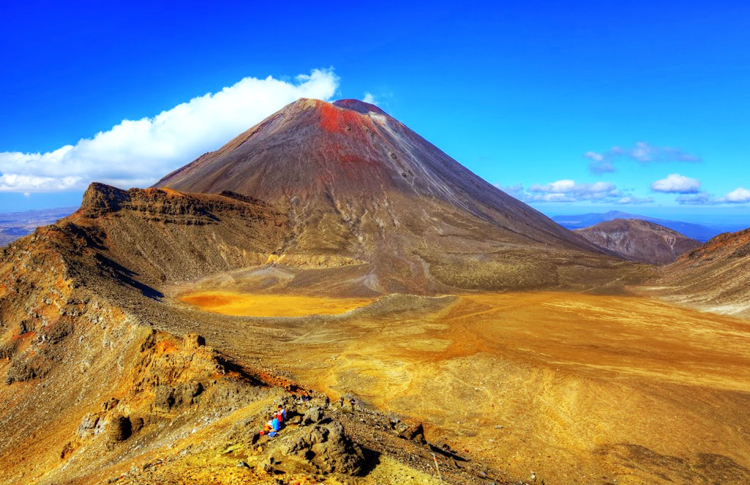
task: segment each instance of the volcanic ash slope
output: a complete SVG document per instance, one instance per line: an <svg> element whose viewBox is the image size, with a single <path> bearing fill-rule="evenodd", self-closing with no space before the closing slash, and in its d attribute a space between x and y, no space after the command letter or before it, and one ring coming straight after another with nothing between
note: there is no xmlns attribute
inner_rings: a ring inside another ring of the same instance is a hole
<svg viewBox="0 0 750 485"><path fill-rule="evenodd" d="M581 287L611 280L622 265L593 244L563 228L535 210L490 185L376 106L354 100L343 100L332 103L303 99L291 104L217 150L166 176L156 186L187 192L214 193L229 191L263 200L289 216L290 234L276 251L280 263L301 264L330 255L350 258L367 265L352 273L350 288L361 288L360 293L442 293L463 289L503 290L529 288Z"/></svg>

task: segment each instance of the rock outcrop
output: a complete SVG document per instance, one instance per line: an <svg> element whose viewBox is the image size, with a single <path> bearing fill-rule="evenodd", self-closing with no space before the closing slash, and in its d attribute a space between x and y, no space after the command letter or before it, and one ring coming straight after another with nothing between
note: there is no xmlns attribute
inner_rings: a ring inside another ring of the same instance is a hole
<svg viewBox="0 0 750 485"><path fill-rule="evenodd" d="M359 473L364 461L364 456L359 446L351 442L346 434L342 425L334 420L324 424L318 424L310 426L299 433L286 443L282 445L284 454L297 456L303 458L315 466L321 471L328 473L340 473L350 475L355 475Z"/></svg>

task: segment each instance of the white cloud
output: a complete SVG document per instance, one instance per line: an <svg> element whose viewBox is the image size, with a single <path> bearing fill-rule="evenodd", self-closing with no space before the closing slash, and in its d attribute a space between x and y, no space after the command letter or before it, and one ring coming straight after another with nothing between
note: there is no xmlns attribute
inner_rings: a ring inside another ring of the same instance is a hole
<svg viewBox="0 0 750 485"><path fill-rule="evenodd" d="M511 186L503 186L498 183L493 185L507 194L517 199L521 200L525 200L525 193L524 188L522 184L518 184Z"/></svg>
<svg viewBox="0 0 750 485"><path fill-rule="evenodd" d="M543 185L537 184L531 186L524 194L524 200L531 202L568 202L591 201L612 201L620 199L625 196L615 185L608 182L598 182L593 184L587 183L577 183L572 180L560 180L555 182Z"/></svg>
<svg viewBox="0 0 750 485"><path fill-rule="evenodd" d="M528 203L541 202L555 203L594 202L625 205L635 205L653 203L654 199L650 197L642 198L633 195L627 191L620 191L616 185L608 182L586 183L577 183L573 180L565 179L546 184L535 184L526 189L523 185L503 186L499 184L494 185L515 198Z"/></svg>
<svg viewBox="0 0 750 485"><path fill-rule="evenodd" d="M718 203L717 199L709 193L705 192L698 192L700 193L689 195L680 195L675 199L679 204L684 205L713 205Z"/></svg>
<svg viewBox="0 0 750 485"><path fill-rule="evenodd" d="M658 180L651 184L651 189L656 192L686 194L697 194L700 190L700 186L701 184L699 180L683 176L679 174L670 174L664 179Z"/></svg>
<svg viewBox="0 0 750 485"><path fill-rule="evenodd" d="M743 204L750 203L750 190L740 187L723 196L725 197L716 197L707 192L702 192L692 195L684 195L677 197L676 201L681 204L686 205L705 205L728 204Z"/></svg>
<svg viewBox="0 0 750 485"><path fill-rule="evenodd" d="M618 204L623 205L639 205L653 203L654 199L650 197L641 198L633 196L626 196L615 202Z"/></svg>
<svg viewBox="0 0 750 485"><path fill-rule="evenodd" d="M262 79L248 77L216 93L208 93L154 116L135 120L125 120L107 131L47 153L0 152L0 192L50 192L84 188L92 181L108 183L125 188L150 185L169 172L193 160L203 153L216 149L282 107L302 97L327 100L334 96L340 81L332 70L313 70L310 75L299 75L294 82L286 82L269 77Z"/></svg>
<svg viewBox="0 0 750 485"><path fill-rule="evenodd" d="M364 95L363 102L371 104L376 105L378 104L376 100L374 95L368 92L365 92L365 97Z"/></svg>
<svg viewBox="0 0 750 485"><path fill-rule="evenodd" d="M602 162L605 158L603 154L598 153L591 151L589 151L584 154L584 157L588 158L596 162Z"/></svg>
<svg viewBox="0 0 750 485"><path fill-rule="evenodd" d="M625 149L615 146L605 152L600 153L591 151L585 153L584 157L591 160L589 167L591 172L595 174L611 173L616 171L614 161L621 158L627 158L643 164L670 162L701 162L700 158L685 152L678 148L653 146L645 142L637 142L634 147Z"/></svg>
<svg viewBox="0 0 750 485"><path fill-rule="evenodd" d="M729 193L722 199L723 202L734 203L745 203L750 202L750 190L740 187Z"/></svg>

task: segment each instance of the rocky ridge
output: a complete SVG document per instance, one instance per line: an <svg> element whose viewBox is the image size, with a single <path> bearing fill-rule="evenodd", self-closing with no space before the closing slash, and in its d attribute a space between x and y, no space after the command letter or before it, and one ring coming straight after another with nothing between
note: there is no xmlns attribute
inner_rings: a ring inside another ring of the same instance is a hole
<svg viewBox="0 0 750 485"><path fill-rule="evenodd" d="M415 459L392 425L372 431L366 418L313 421L285 434L292 440L277 450L270 442L275 457L288 457L270 473L258 460L265 454L250 450L251 441L277 402L293 402L300 390L286 378L259 368L247 368L205 345L205 339L188 331L192 324L163 306L163 283L266 262L282 241L287 218L260 201L236 194L192 195L159 189L125 191L97 184L90 188L79 211L55 225L45 227L1 250L0 287L0 420L4 438L0 444L0 480L4 483L144 483L169 483L177 476L195 476L195 483L202 483L201 467L190 460L205 458L238 483L343 483L357 477L365 483L375 460L387 460L396 473L419 475L423 483L432 483L430 453ZM258 462L260 467L225 467L226 455L221 454L229 439L247 450L242 461ZM475 471L454 468L446 458L446 479L455 483L482 483ZM400 441L385 448L379 442ZM244 434L235 434L241 421ZM376 412L366 415L386 420Z"/></svg>
<svg viewBox="0 0 750 485"><path fill-rule="evenodd" d="M719 235L705 244L682 255L677 261L663 269L656 278L649 282L653 286L648 289L649 293L665 297L674 301L714 312L746 317L750 315L750 275L747 270L750 259L750 229L743 231Z"/></svg>

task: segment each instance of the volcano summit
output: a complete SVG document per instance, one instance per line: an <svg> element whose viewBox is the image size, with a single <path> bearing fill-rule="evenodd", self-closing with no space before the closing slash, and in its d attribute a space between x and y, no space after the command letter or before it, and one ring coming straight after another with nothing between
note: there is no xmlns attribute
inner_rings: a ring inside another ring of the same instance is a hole
<svg viewBox="0 0 750 485"><path fill-rule="evenodd" d="M342 100L331 103L301 98L217 150L164 177L155 186L187 192L218 193L228 191L263 200L289 216L291 233L275 254L289 262L318 261L327 256L347 257L364 265L351 273L351 292L375 292L444 293L453 288L490 289L537 288L576 285L576 273L613 269L617 264L587 240L564 229L540 213L485 182L430 143L374 105L355 100Z"/></svg>

